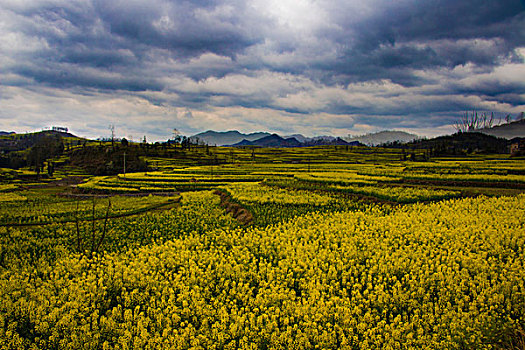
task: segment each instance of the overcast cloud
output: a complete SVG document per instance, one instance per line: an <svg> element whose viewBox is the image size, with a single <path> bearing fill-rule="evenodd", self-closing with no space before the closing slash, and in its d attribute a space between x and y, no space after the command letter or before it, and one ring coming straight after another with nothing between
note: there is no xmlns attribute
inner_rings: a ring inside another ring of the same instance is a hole
<svg viewBox="0 0 525 350"><path fill-rule="evenodd" d="M525 9L523 1L447 0L420 1L414 0L327 1L323 0L201 0L197 1L139 0L0 0L0 130L23 132L36 130L53 125L67 126L76 134L89 137L109 136L108 124L115 124L117 136L140 139L145 135L151 140L166 140L174 127L186 134L209 130L271 131L283 134L302 133L309 136L323 134L347 135L390 129L405 130L428 136L452 132L451 124L467 110L494 112L498 117L525 111Z"/></svg>

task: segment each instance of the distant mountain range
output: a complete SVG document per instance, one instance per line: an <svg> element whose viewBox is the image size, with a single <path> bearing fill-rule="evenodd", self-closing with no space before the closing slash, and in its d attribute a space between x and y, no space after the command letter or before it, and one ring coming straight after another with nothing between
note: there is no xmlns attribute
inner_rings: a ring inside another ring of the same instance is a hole
<svg viewBox="0 0 525 350"><path fill-rule="evenodd" d="M478 129L474 132L479 132L485 134L501 138L510 139L508 140L518 137L522 138L525 137L525 119L521 119L523 120L516 121L509 123L496 126L489 128Z"/></svg>
<svg viewBox="0 0 525 350"><path fill-rule="evenodd" d="M209 130L189 137L193 141L210 145L225 146L236 146L234 147L245 146L272 147L303 147L310 146L333 145L354 146L363 144L358 141L347 141L339 137L327 136L306 137L300 134L281 136L277 134L272 134L265 132L258 132L247 134L241 133L235 130L223 132Z"/></svg>
<svg viewBox="0 0 525 350"><path fill-rule="evenodd" d="M305 141L301 142L295 137L282 137L276 134L273 134L253 141L245 140L230 146L237 147L247 146L266 147L305 147L329 145L354 146L363 145L357 141L353 142L347 142L340 138L326 138L322 137L318 138L301 138Z"/></svg>
<svg viewBox="0 0 525 350"><path fill-rule="evenodd" d="M379 131L381 132L372 133L364 135L344 138L349 142L358 141L366 145L373 146L389 143L395 142L399 142L403 143L410 142L419 138L419 136L417 135L401 131Z"/></svg>
<svg viewBox="0 0 525 350"><path fill-rule="evenodd" d="M253 141L261 138L266 136L270 136L270 133L264 132L257 132L248 134L240 133L239 131L235 130L223 132L208 130L208 131L197 134L190 137L191 140L195 142L196 141L203 142L209 145L213 145L220 146L230 145L238 143L244 140Z"/></svg>
<svg viewBox="0 0 525 350"><path fill-rule="evenodd" d="M298 147L303 144L293 137L289 138L284 138L276 134L272 134L252 141L245 139L237 143L230 145L235 147L246 146L272 147Z"/></svg>

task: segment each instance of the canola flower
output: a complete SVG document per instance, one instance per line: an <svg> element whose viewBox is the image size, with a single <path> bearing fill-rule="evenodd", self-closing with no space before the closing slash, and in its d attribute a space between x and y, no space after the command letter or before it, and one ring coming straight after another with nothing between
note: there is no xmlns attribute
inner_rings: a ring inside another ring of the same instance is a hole
<svg viewBox="0 0 525 350"><path fill-rule="evenodd" d="M350 185L346 186L332 185L328 187L340 190L353 193L367 195L379 198L393 201L401 203L410 203L425 200L438 200L451 198L460 196L461 192L457 191L433 189L406 187L364 186L360 186Z"/></svg>
<svg viewBox="0 0 525 350"><path fill-rule="evenodd" d="M525 166L522 161L509 159L502 159L498 157L498 159L488 160L478 160L466 161L463 159L460 161L447 161L443 160L434 162L414 162L409 165L410 170L421 170L447 172L459 171L459 172L467 170L474 173L485 173L489 172L496 173L502 172L506 173L510 170L516 170L521 171L525 170Z"/></svg>
<svg viewBox="0 0 525 350"><path fill-rule="evenodd" d="M0 184L0 192L12 191L13 190L17 189L19 187L15 184Z"/></svg>
<svg viewBox="0 0 525 350"><path fill-rule="evenodd" d="M420 179L437 180L460 181L466 181L489 182L508 182L525 183L525 175L499 174L475 174L467 173L463 174L459 173L453 173L451 174L443 173L425 174L411 173L406 174L402 177L409 179Z"/></svg>
<svg viewBox="0 0 525 350"><path fill-rule="evenodd" d="M85 190L92 190L106 192L106 193L147 192L184 191L191 190L204 190L237 182L249 182L260 181L263 177L231 176L220 176L184 175L172 177L151 177L142 175L130 174L125 175L120 175L114 178L110 177L95 177L84 183L77 186Z"/></svg>
<svg viewBox="0 0 525 350"><path fill-rule="evenodd" d="M209 182L217 181L226 182L249 181L261 181L261 176L230 174L213 174L213 170L207 169L207 173L160 173L133 173L124 175L120 174L117 176L118 180L125 181L136 181L160 183L181 182L195 180Z"/></svg>
<svg viewBox="0 0 525 350"><path fill-rule="evenodd" d="M9 192L0 192L0 202L18 202L27 200L27 197L24 196L17 193Z"/></svg>
<svg viewBox="0 0 525 350"><path fill-rule="evenodd" d="M77 216L81 220L91 218L93 214L93 201L84 199L80 200L68 199L55 199L53 201L40 197L27 198L26 196L21 196L16 193L0 193L0 198L6 195L5 198L14 198L16 199L3 201L0 199L0 224L19 223L40 223L59 222L75 220ZM113 196L111 199L111 215L117 215L130 213L157 207L170 201L171 197L151 196L135 197ZM95 204L95 217L100 218L105 216L108 200L106 199L98 199ZM21 211L19 200L25 201L24 206Z"/></svg>
<svg viewBox="0 0 525 350"><path fill-rule="evenodd" d="M260 183L235 183L224 187L232 196L236 200L240 202L253 202L261 204L268 203L299 204L304 204L325 205L336 200L332 196L318 194L314 192L299 190L290 190L267 186Z"/></svg>
<svg viewBox="0 0 525 350"><path fill-rule="evenodd" d="M258 182L265 179L274 180L294 178L300 181L320 184L349 185L374 185L378 183L400 182L408 180L452 181L461 183L472 182L525 183L525 176L520 174L524 166L518 161L511 160L505 161L495 161L473 160L467 161L405 162L395 163L374 163L350 164L346 163L324 164L280 164L276 163L248 165L244 164L234 164L219 166L199 166L183 168L169 171L159 171L144 173L121 174L115 177L93 177L87 182L77 186L82 189L100 191L108 193L129 192L183 191L214 188L232 183L245 182ZM445 199L451 196L440 196Z"/></svg>
<svg viewBox="0 0 525 350"><path fill-rule="evenodd" d="M515 197L456 199L436 203L407 205L388 212L372 206L364 211L305 215L284 223L261 228L217 228L199 233L191 232L169 241L87 258L76 254L64 254L54 262L13 269L3 266L0 272L0 347L6 349L47 348L121 349L138 348L167 349L380 349L413 348L440 349L514 347L525 321L525 282L523 276L525 261L525 194Z"/></svg>
<svg viewBox="0 0 525 350"><path fill-rule="evenodd" d="M362 175L357 173L351 172L314 172L310 173L296 174L294 177L299 180L306 181L325 183L346 184L366 184L370 185L377 184L377 182L395 181L399 181L401 179L398 177L374 176L368 175Z"/></svg>
<svg viewBox="0 0 525 350"><path fill-rule="evenodd" d="M111 219L107 222L105 238L101 244L99 251L115 252L155 243L160 243L189 234L202 234L220 227L225 228L235 228L239 226L238 222L219 207L219 198L210 191L193 193L189 192L183 194L182 199L177 205L165 207L162 211L147 212L147 214ZM85 254L89 255L93 237L98 240L106 224L104 220L91 222L91 212L84 216L79 215L81 220L86 219L88 221L80 221L77 229L75 219L68 223L57 220L47 225L35 225L31 227L14 227L7 225L0 227L0 268L17 268L21 266L32 266L44 262L48 264L53 263L58 257L70 252ZM149 200L155 196L138 198L125 198L132 200ZM49 219L45 217L30 219L37 223ZM139 211L132 208L128 208L134 212ZM115 206L120 205L115 199ZM101 217L106 213L104 209Z"/></svg>

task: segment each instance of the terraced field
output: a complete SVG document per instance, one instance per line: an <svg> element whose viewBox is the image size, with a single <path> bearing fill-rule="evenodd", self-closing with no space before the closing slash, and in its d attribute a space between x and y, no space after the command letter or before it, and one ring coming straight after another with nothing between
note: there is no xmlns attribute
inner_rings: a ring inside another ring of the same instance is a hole
<svg viewBox="0 0 525 350"><path fill-rule="evenodd" d="M514 195L525 189L525 170L521 161L473 160L469 161L455 161L376 163L349 164L345 163L240 163L223 165L197 166L161 171L101 177L95 177L78 186L79 190L109 193L177 192L214 189L232 184L257 183L262 186L276 186L282 188L342 192L371 197L381 200L403 203L451 198L483 193L478 188L487 187L486 194L494 194L493 188L501 188L503 192L514 189Z"/></svg>
<svg viewBox="0 0 525 350"><path fill-rule="evenodd" d="M212 150L234 161L228 164L197 166L171 159L147 160L157 168L147 172L98 177L84 175L83 181L26 181L6 177L0 186L0 349L117 349L140 348L163 349L387 349L406 348L447 349L515 349L525 344L525 164L522 159L482 157L415 162L400 161L397 150L363 150L360 158L355 150L320 148L316 150L258 150L254 158L249 150Z"/></svg>

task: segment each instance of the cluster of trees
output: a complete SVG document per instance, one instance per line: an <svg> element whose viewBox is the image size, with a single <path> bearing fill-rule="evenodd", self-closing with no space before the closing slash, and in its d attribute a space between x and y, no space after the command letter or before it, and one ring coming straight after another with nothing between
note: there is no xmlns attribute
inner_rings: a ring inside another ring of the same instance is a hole
<svg viewBox="0 0 525 350"><path fill-rule="evenodd" d="M474 153L494 153L499 154L508 153L509 141L502 138L498 138L493 136L475 132L470 132L468 133L457 133L453 135L442 136L431 139L427 139L417 140L407 144L410 147L418 149L424 149L428 150L430 156L440 156L455 155L457 156Z"/></svg>
<svg viewBox="0 0 525 350"><path fill-rule="evenodd" d="M23 153L19 152L11 152L0 155L0 167L3 168L18 169L23 167L27 165L27 161L26 158Z"/></svg>
<svg viewBox="0 0 525 350"><path fill-rule="evenodd" d="M0 167L16 169L27 166L32 168L39 174L43 172L46 160L62 155L65 149L64 141L60 134L54 133L38 133L29 135L23 135L14 141L10 141L10 147L5 148L4 153L0 158ZM54 168L53 163L48 163L48 172L52 175Z"/></svg>
<svg viewBox="0 0 525 350"><path fill-rule="evenodd" d="M64 144L63 140L61 136L57 134L43 134L37 141L30 149L27 158L28 165L34 168L38 175L44 171L44 164L47 159L62 155L64 151ZM53 163L48 162L48 171L49 175L53 175L54 168Z"/></svg>
<svg viewBox="0 0 525 350"><path fill-rule="evenodd" d="M141 143L134 143L125 138L119 138L99 139L98 144L84 140L71 140L65 141L60 133L51 131L45 131L30 134L16 135L9 138L0 139L0 167L4 168L19 169L25 167L29 167L36 172L38 176L46 171L46 165L48 174L52 176L55 169L55 164L49 160L67 153L71 165L78 166L90 173L98 175L108 175L122 173L125 169L129 172L147 170L147 164L142 158L146 156L155 157L177 157L193 159L197 162L202 162L201 156L190 154L186 151L193 151L201 147L205 147L207 158L210 158L211 153L208 146L198 140L178 134L166 142L147 143L145 136ZM104 141L112 143L108 146ZM219 163L216 158L213 163Z"/></svg>
<svg viewBox="0 0 525 350"><path fill-rule="evenodd" d="M198 139L200 138L195 138L189 137L182 135L174 135L176 136L172 139L168 140L167 143L169 145L174 145L176 148L179 144L182 150L187 149L189 150L194 147L198 146L202 146L205 144Z"/></svg>
<svg viewBox="0 0 525 350"><path fill-rule="evenodd" d="M85 147L79 148L71 151L69 155L71 165L80 167L91 174L98 175L110 175L125 172L147 171L147 163L139 157L143 154L139 147L129 147L127 140L123 139L120 144L113 147L106 147L102 145Z"/></svg>
<svg viewBox="0 0 525 350"><path fill-rule="evenodd" d="M492 153L501 154L508 153L510 144L508 140L477 132L461 133L462 132L451 135L442 136L431 139L420 139L407 143L403 143L398 141L381 144L380 147L402 149L402 161L410 160L415 161L428 160L433 157L446 156L461 156L474 153ZM421 150L425 151L421 155ZM415 151L420 149L420 152Z"/></svg>

